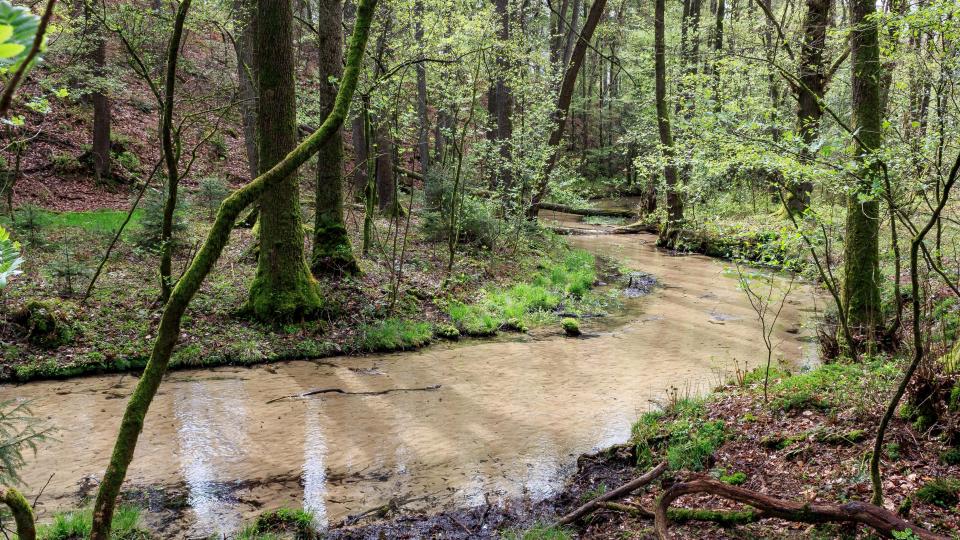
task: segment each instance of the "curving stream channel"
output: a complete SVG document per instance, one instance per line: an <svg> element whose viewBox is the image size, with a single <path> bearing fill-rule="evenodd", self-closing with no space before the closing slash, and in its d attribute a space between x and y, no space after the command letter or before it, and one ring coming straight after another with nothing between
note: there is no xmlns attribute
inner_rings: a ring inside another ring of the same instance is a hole
<svg viewBox="0 0 960 540"><path fill-rule="evenodd" d="M584 323L588 338L568 339L551 330L530 336L435 346L416 352L291 362L253 368L223 368L169 373L152 407L128 477L128 487L182 494L176 518L163 523L165 537L198 537L226 534L262 510L283 505L311 509L322 526L396 499L412 510L456 504L473 505L521 496L545 497L561 487L579 454L626 440L633 420L671 387L691 393L707 389L729 375L735 360L757 366L766 355L757 321L728 264L700 256L675 256L654 248L654 235L573 236L570 243L619 260L629 268L653 274L660 284L649 296L625 300L625 310L610 320ZM22 471L30 499L49 481L37 506L42 520L58 509L76 507L93 489L106 464L122 410L136 380L131 376L114 375L0 387L0 400L13 397L32 400L33 413L57 428L56 440L43 444ZM813 315L813 293L806 287L793 291L775 331L776 355L792 363L815 361L812 331L803 326ZM397 391L376 395L319 394L306 398L269 401L323 387L360 392L437 386L431 391Z"/></svg>

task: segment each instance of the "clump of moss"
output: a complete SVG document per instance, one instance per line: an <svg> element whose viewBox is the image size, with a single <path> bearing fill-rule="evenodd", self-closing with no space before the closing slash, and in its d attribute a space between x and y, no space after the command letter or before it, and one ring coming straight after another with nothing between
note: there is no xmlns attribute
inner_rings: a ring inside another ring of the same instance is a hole
<svg viewBox="0 0 960 540"><path fill-rule="evenodd" d="M55 349L71 342L74 336L74 332L63 311L58 309L53 303L38 301L31 301L20 310L13 314L13 322L26 329L28 342L36 346L46 349Z"/></svg>
<svg viewBox="0 0 960 540"><path fill-rule="evenodd" d="M296 540L315 540L321 537L313 528L313 515L307 511L283 508L261 514L254 523L243 528L233 537L237 540L272 540L282 538L292 538Z"/></svg>
<svg viewBox="0 0 960 540"><path fill-rule="evenodd" d="M567 317L561 320L561 326L567 336L573 337L577 337L582 335L579 325L578 321L576 319Z"/></svg>
<svg viewBox="0 0 960 540"><path fill-rule="evenodd" d="M724 474L720 475L719 480L725 483L738 486L743 484L747 481L747 476L744 472L738 471L731 474Z"/></svg>
<svg viewBox="0 0 960 540"><path fill-rule="evenodd" d="M457 340L461 335L457 327L449 324L441 324L443 323L434 325L434 333L436 337L449 340Z"/></svg>
<svg viewBox="0 0 960 540"><path fill-rule="evenodd" d="M939 478L930 481L916 491L915 495L917 499L944 508L950 508L956 506L960 500L960 480L953 478Z"/></svg>

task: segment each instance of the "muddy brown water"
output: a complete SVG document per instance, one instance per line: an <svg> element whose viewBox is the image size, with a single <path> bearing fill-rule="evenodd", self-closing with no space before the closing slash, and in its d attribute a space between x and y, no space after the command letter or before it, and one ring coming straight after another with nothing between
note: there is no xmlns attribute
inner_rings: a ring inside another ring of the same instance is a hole
<svg viewBox="0 0 960 540"><path fill-rule="evenodd" d="M158 487L184 492L188 507L165 537L228 536L240 523L265 509L285 506L309 508L322 527L393 500L417 510L526 497L546 497L560 488L579 454L628 439L631 423L672 387L682 394L704 391L730 374L736 361L756 366L766 356L758 323L728 264L700 256L677 256L655 249L653 235L571 236L572 244L619 259L627 267L655 275L660 285L647 297L624 300L626 309L611 321L585 321L583 328L594 336L571 340L552 330L518 338L435 346L418 352L338 358L328 362L297 361L252 368L223 368L169 373L152 406L127 479L129 488ZM137 379L115 375L0 387L0 398L31 399L34 414L56 429L56 440L42 444L23 471L26 492L33 498L55 472L39 501L39 515L48 519L55 510L74 507L104 471L125 402ZM814 294L805 286L793 291L775 331L776 356L792 363L813 361L815 346L810 341ZM270 400L319 388L361 392L435 386L439 389L370 395L320 394L303 399Z"/></svg>

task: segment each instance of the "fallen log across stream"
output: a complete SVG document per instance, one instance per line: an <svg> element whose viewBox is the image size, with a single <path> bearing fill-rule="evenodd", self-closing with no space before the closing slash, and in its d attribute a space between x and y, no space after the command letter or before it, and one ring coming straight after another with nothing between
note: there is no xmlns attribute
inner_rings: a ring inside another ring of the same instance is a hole
<svg viewBox="0 0 960 540"><path fill-rule="evenodd" d="M348 391L338 388L314 389L303 393L284 396L272 399L266 402L266 405L288 399L299 399L320 394L335 394L348 395L369 396L382 395L399 392L432 391L440 389L442 385L436 384L427 387L407 388L395 388L376 391L362 391L358 392Z"/></svg>
<svg viewBox="0 0 960 540"><path fill-rule="evenodd" d="M540 210L544 210L553 211L576 215L593 217L635 218L637 213L632 210L614 209L580 208L576 208L564 205L549 203L539 203L537 207Z"/></svg>

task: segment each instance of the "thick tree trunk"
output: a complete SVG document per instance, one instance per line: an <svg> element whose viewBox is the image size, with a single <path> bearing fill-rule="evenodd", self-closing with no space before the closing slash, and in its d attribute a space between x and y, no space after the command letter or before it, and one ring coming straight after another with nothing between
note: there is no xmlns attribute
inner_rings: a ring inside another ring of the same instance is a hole
<svg viewBox="0 0 960 540"><path fill-rule="evenodd" d="M257 269L249 294L249 309L254 316L263 321L293 320L316 315L322 305L317 284L309 272L304 253L304 240L297 175L294 171L274 188L261 195L259 222L260 249ZM290 0L258 0L256 58L259 102L257 122L259 164L261 172L269 170L297 146L297 129L293 47L293 15Z"/></svg>
<svg viewBox="0 0 960 540"><path fill-rule="evenodd" d="M868 342L873 341L881 320L879 256L879 201L870 195L873 183L880 180L881 170L874 152L881 147L881 119L879 39L878 21L872 15L876 9L873 0L852 0L852 30L850 35L852 66L852 101L853 127L857 136L856 147L860 176L855 189L848 197L847 209L843 295L848 326Z"/></svg>
<svg viewBox="0 0 960 540"><path fill-rule="evenodd" d="M354 199L358 201L362 198L367 182L367 148L364 124L361 115L357 114L352 121L351 126L352 141L354 158L351 190Z"/></svg>
<svg viewBox="0 0 960 540"><path fill-rule="evenodd" d="M254 45L256 37L256 27L255 6L252 0L234 0L234 10L237 15L237 22L240 29L234 45L237 62L238 86L238 98L240 102L240 113L243 130L244 144L250 177L255 178L259 173L256 130L257 108L257 88L255 79L256 69L254 62Z"/></svg>
<svg viewBox="0 0 960 540"><path fill-rule="evenodd" d="M427 106L427 81L426 66L424 62L416 64L417 90L417 100L418 134L417 151L420 164L420 173L422 177L426 208L433 210L439 208L439 196L441 192L440 187L435 185L434 178L430 173L430 127ZM424 44L423 15L424 11L423 0L416 0L414 5L415 31L415 38L422 54L424 54Z"/></svg>
<svg viewBox="0 0 960 540"><path fill-rule="evenodd" d="M826 45L826 36L832 0L807 0L807 10L803 25L804 33L799 62L799 74L800 86L796 89L798 101L797 114L797 130L805 146L800 157L807 162L811 159L809 148L818 137L822 114L820 102L825 94L826 86L826 79L824 71L824 53ZM786 197L787 210L797 215L802 215L808 207L813 186L812 182L805 180L790 186Z"/></svg>
<svg viewBox="0 0 960 540"><path fill-rule="evenodd" d="M317 157L316 211L314 227L311 269L314 275L352 273L359 271L344 221L343 206L343 155L342 130L338 130L320 150ZM326 116L333 110L337 90L331 79L339 81L342 77L343 47L342 14L342 0L318 0L318 68L319 88L317 92L321 116Z"/></svg>
<svg viewBox="0 0 960 540"><path fill-rule="evenodd" d="M671 247L675 247L681 230L683 219L683 202L678 189L678 172L674 160L674 144L670 121L670 113L666 97L665 31L665 0L655 0L654 26L655 97L659 138L664 159L664 173L666 189L667 218L661 229L659 243Z"/></svg>

